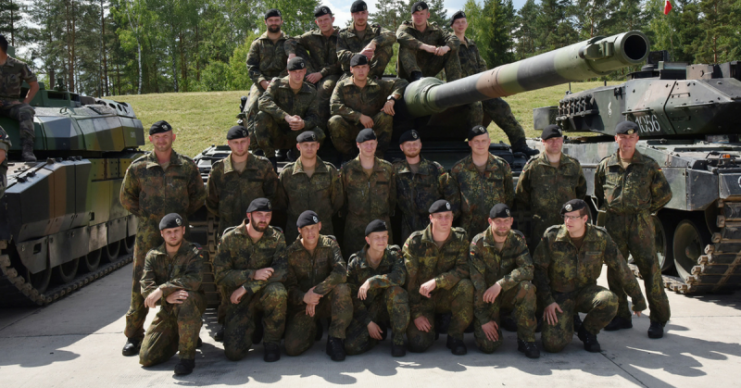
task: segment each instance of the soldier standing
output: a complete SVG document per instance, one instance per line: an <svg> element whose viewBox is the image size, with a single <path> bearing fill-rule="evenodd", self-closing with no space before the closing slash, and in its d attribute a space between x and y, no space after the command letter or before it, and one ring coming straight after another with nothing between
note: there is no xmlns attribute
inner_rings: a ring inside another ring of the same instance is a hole
<svg viewBox="0 0 741 388"><path fill-rule="evenodd" d="M163 243L158 227L160 220L168 213L178 213L182 218L185 226L189 224L186 216L192 214L202 206L206 197L206 193L200 173L194 162L189 157L176 153L171 147L176 138L171 125L165 121L158 121L151 126L149 139L154 147L154 151L135 160L128 168L122 183L120 193L120 201L123 207L137 217L137 231L134 250L133 281L130 307L126 315L126 326L125 333L127 341L122 351L123 355L130 356L138 354L144 334L144 324L148 310L144 305L140 284L147 252ZM187 239L188 231L186 226L185 235Z"/></svg>
<svg viewBox="0 0 741 388"><path fill-rule="evenodd" d="M346 283L347 268L337 243L332 237L319 234L322 226L318 215L312 211L305 211L299 216L296 225L301 236L288 247L288 278L286 285L288 292L288 319L285 337L285 348L288 355L297 356L310 348L314 341L321 338L321 329L320 318L330 318L330 323L326 351L333 361L343 361L346 357L343 341L346 336L346 330L352 319L352 303L349 287Z"/></svg>
<svg viewBox="0 0 741 388"><path fill-rule="evenodd" d="M588 224L588 210L586 202L578 198L565 203L560 212L564 218L564 224L551 227L545 233L534 254L535 272L535 283L539 300L544 309L544 323L541 336L544 349L549 352L560 352L571 342L574 330L573 315L581 312L587 314L578 332L579 339L583 342L585 350L592 352L600 352L601 348L597 340L597 333L607 325L617 312L618 300L613 292L597 285L597 280L601 272L603 263L616 274L620 284L631 296L633 304L632 308L637 316L646 308L646 303L637 281L622 257L617 246L604 228Z"/></svg>
<svg viewBox="0 0 741 388"><path fill-rule="evenodd" d="M433 22L429 23L430 14L428 5L421 0L413 4L411 10L412 21L404 21L397 30L396 35L399 45L399 51L397 65L398 76L411 82L416 81L423 77L435 77L444 68L447 82L462 78L460 61L458 55L458 49L460 42L456 36L445 31Z"/></svg>
<svg viewBox="0 0 741 388"><path fill-rule="evenodd" d="M412 323L408 324L407 334L409 350L413 352L423 352L430 348L437 338L434 317L435 313L453 313L447 333L447 346L454 355L463 355L468 352L463 340L464 331L473 320L473 304L474 288L469 277L468 253L469 243L464 229L452 227L454 217L451 204L445 200L437 200L429 209L430 225L423 230L414 232L406 241L403 248L403 253L407 276L406 288L409 296Z"/></svg>
<svg viewBox="0 0 741 388"><path fill-rule="evenodd" d="M337 56L344 73L343 77L350 77L351 66L350 61L355 55L362 54L368 58L370 69L368 73L368 77L377 79L381 78L389 61L393 55L393 44L397 42L393 32L386 29L377 24L370 25L367 23L368 17L367 5L364 1L359 0L352 3L350 11L352 19L352 23L350 27L340 30L337 42Z"/></svg>
<svg viewBox="0 0 741 388"><path fill-rule="evenodd" d="M19 122L20 136L22 148L22 159L26 162L35 162L36 158L33 152L35 135L33 120L35 110L29 105L40 88L36 76L27 64L8 55L8 40L0 34L0 117L7 117ZM23 80L29 85L29 89L22 102L19 102Z"/></svg>
<svg viewBox="0 0 741 388"><path fill-rule="evenodd" d="M356 139L356 145L360 151L358 157L343 165L340 174L345 195L346 215L343 239L343 254L348 257L364 247L364 231L369 222L375 219L380 219L390 225L390 217L395 213L396 199L396 185L393 173L393 167L390 163L375 156L378 143L376 135L372 129L368 128L361 130Z"/></svg>
<svg viewBox="0 0 741 388"><path fill-rule="evenodd" d="M7 156L11 146L11 143L9 137L2 127L0 127L0 197L1 199L4 195L7 184L7 180L6 176L8 167Z"/></svg>
<svg viewBox="0 0 741 388"><path fill-rule="evenodd" d="M514 187L510 166L505 160L489 153L490 138L488 133L484 127L479 125L472 128L468 135L468 142L472 154L453 165L450 174L458 193L452 196L455 210L461 213L460 225L471 235L475 235L476 231L483 230L488 227L487 216L484 209L489 209L497 203L503 203L512 207L514 200Z"/></svg>
<svg viewBox="0 0 741 388"><path fill-rule="evenodd" d="M638 138L638 125L625 120L616 126L615 137L619 151L601 161L595 173L595 194L602 210L607 211L606 228L619 248L625 261L631 254L644 282L649 306L651 323L648 332L649 338L663 338L664 326L671 316L669 303L663 285L654 242L655 232L651 214L658 211L672 199L671 189L657 162L650 158L639 153L635 148ZM608 281L610 289L617 295L619 303L617 317L604 329L610 331L633 327L625 293L621 287L619 274L608 270Z"/></svg>
<svg viewBox="0 0 741 388"><path fill-rule="evenodd" d="M312 131L307 131L300 134L297 138L297 148L301 155L296 162L287 164L283 169L279 177L281 190L282 205L287 208L287 221L286 236L288 242L293 242L298 236L297 229L293 228L297 221L299 215L306 210L314 210L323 221L320 233L324 235L335 235L332 218L340 209L344 202L344 193L338 170L330 163L324 161L316 155L320 147L319 139Z"/></svg>
<svg viewBox="0 0 741 388"><path fill-rule="evenodd" d="M540 352L535 343L535 328L536 292L532 283L534 268L524 237L519 231L512 230L513 219L509 207L501 203L494 206L490 211L488 220L490 227L474 237L470 245L469 265L471 280L475 288L474 311L474 333L478 349L485 353L492 353L502 345L502 333L499 328L500 320L501 309L514 309L517 323L518 342L518 350L524 353L529 358L539 358Z"/></svg>
<svg viewBox="0 0 741 388"><path fill-rule="evenodd" d="M371 349L381 340L385 339L389 326L392 332L392 357L401 357L405 355L404 334L409 323L410 315L407 291L402 288L406 274L401 249L396 245L388 245L389 236L388 227L383 220L375 220L367 225L365 238L366 244L362 250L352 255L349 261L347 276L354 308L353 320L348 328L345 349L348 354L353 355L362 353Z"/></svg>
<svg viewBox="0 0 741 388"><path fill-rule="evenodd" d="M268 225L272 217L272 204L267 198L258 198L252 201L246 212L246 219L238 226L227 230L222 237L214 262L215 281L219 286L224 288L229 299L226 315L224 342L225 355L232 361L237 361L246 356L253 343L252 337L257 325L264 326L264 362L274 362L280 359L280 341L284 331L287 302L287 291L283 284L286 279L287 273L286 243L282 232ZM258 318L258 313L264 313L263 319Z"/></svg>
<svg viewBox="0 0 741 388"><path fill-rule="evenodd" d="M175 213L171 213L162 218L159 224L160 233L164 243L157 248L150 250L146 256L141 282L141 294L146 308L154 308L161 304L160 309L145 335L140 353L140 364L146 367L166 362L178 351L180 360L173 371L178 375L186 375L191 373L195 365L195 352L200 343L199 333L202 325L202 315L206 307L205 298L200 288L203 274L203 260L196 246L184 240L186 225L182 217Z"/></svg>

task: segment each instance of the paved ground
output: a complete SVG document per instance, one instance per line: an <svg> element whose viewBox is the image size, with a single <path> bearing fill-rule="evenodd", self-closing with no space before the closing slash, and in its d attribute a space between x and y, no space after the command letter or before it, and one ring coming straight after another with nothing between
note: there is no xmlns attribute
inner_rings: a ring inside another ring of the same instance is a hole
<svg viewBox="0 0 741 388"><path fill-rule="evenodd" d="M215 329L212 315L207 316L201 336L205 346L198 352L196 370L191 376L175 377L172 372L176 358L162 365L146 369L139 366L137 358L125 358L119 353L123 344L124 315L128 307L131 264L101 280L48 307L22 310L0 310L0 380L2 387L118 387L232 385L258 386L274 383L305 387L333 384L355 384L365 386L433 386L480 387L530 386L607 387L641 386L650 387L723 387L738 386L741 367L741 292L734 295L692 298L669 294L674 316L668 325L668 334L663 340L648 340L645 334L649 323L646 317L634 319L634 329L615 333L602 333L599 338L604 350L600 355L584 352L578 339L561 354L545 354L538 360L529 360L516 351L515 333L505 332L505 345L494 355L486 355L477 351L471 333L466 336L469 354L461 357L451 356L442 337L427 354L410 354L400 359L390 358L390 340L365 355L350 357L343 363L334 363L323 353L325 340L318 343L305 355L293 358L284 355L278 363L267 364L262 361L262 344L241 362L230 362L224 357L222 345L213 341L210 335Z"/></svg>

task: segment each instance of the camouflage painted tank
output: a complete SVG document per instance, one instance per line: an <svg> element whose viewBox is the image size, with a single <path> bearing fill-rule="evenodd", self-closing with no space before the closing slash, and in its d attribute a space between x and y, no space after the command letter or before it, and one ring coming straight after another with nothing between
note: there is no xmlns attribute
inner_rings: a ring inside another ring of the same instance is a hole
<svg viewBox="0 0 741 388"><path fill-rule="evenodd" d="M741 142L738 135L741 124L741 66L737 61L720 64L691 64L670 62L666 52L652 52L646 65L639 71L629 74L627 82L614 86L605 86L572 94L567 93L557 106L538 108L534 111L535 129L542 129L549 124L558 124L566 131L591 131L602 136L570 138L564 146L564 152L580 160L588 181L588 193L594 195L594 173L600 160L617 150L613 139L615 125L626 120L636 122L641 129L637 151L658 161L672 188L673 198L654 218L657 234L656 244L667 288L685 294L731 291L741 287Z"/></svg>

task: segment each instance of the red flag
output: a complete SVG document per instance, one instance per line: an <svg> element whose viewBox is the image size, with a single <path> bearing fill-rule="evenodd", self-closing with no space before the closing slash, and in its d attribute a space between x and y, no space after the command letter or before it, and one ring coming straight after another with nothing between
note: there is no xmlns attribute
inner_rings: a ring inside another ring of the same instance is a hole
<svg viewBox="0 0 741 388"><path fill-rule="evenodd" d="M668 0L665 1L664 12L663 10L664 15L668 15L669 13L672 9L672 5L670 1Z"/></svg>

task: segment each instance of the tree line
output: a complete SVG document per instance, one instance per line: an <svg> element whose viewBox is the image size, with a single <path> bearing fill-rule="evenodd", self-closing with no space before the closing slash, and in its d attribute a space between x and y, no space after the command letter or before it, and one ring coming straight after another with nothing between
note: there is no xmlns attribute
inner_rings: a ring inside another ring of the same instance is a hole
<svg viewBox="0 0 741 388"><path fill-rule="evenodd" d="M0 30L23 55L19 58L29 63L48 88L63 83L68 90L94 96L153 93L229 90L246 90L252 85L246 70L245 61L250 42L265 31L262 15L269 8L281 8L285 21L283 30L290 35L297 35L314 27L313 9L320 4L319 0L0 0ZM491 67L522 59L600 35L608 35L630 30L640 30L647 34L654 50L668 50L673 61L696 63L718 63L741 58L741 0L672 0L673 10L667 15L663 14L665 0L529 0L517 11L510 0L468 0L464 7L470 26L467 34L475 39L483 57ZM409 10L413 0L379 0L370 20L394 31L402 21L410 19ZM449 17L443 0L429 0L432 20L449 30ZM386 70L394 72L395 59Z"/></svg>

